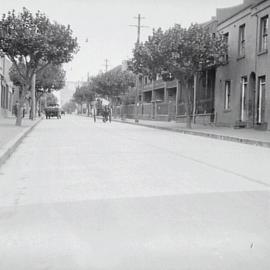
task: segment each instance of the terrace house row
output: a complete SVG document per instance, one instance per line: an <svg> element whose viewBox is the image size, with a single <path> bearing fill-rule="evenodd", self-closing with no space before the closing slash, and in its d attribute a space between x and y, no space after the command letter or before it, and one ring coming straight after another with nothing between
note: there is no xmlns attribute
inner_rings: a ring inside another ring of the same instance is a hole
<svg viewBox="0 0 270 270"><path fill-rule="evenodd" d="M215 108L218 124L230 126L234 125L244 127L248 127L262 129L266 129L270 120L270 65L269 40L268 36L269 28L270 1L254 0L246 0L243 4L235 7L225 9L217 10L217 19L218 23L217 30L225 36L228 41L228 61L226 65L217 69L216 75Z"/></svg>
<svg viewBox="0 0 270 270"><path fill-rule="evenodd" d="M207 123L215 121L216 125L230 126L251 127L262 129L266 129L270 120L270 56L268 52L268 19L270 12L270 0L246 0L240 5L223 9L218 9L216 16L210 22L203 24L212 33L219 32L224 36L228 43L228 55L226 55L226 64L216 69L205 70L197 75L193 83L193 92L191 96L193 107L194 121L198 123ZM145 119L166 120L175 119L178 121L185 121L185 112L181 89L181 83L175 80L170 82L164 82L158 75L156 80L150 80L145 76L139 86L139 118Z"/></svg>

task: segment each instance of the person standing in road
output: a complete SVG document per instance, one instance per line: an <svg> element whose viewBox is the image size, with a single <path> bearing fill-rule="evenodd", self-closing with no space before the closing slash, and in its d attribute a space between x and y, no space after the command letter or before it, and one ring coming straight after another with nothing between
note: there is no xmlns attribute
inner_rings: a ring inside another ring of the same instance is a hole
<svg viewBox="0 0 270 270"><path fill-rule="evenodd" d="M110 124L111 123L112 117L112 107L110 106L108 107L109 119Z"/></svg>

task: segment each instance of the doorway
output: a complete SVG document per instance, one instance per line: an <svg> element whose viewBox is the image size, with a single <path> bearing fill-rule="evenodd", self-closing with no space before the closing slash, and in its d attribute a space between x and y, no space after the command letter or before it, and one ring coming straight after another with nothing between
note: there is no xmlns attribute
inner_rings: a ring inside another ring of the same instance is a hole
<svg viewBox="0 0 270 270"><path fill-rule="evenodd" d="M248 83L247 78L246 76L241 78L241 89L240 106L240 121L243 122L247 121L248 117L246 116L248 115L247 112L247 87Z"/></svg>
<svg viewBox="0 0 270 270"><path fill-rule="evenodd" d="M255 101L256 83L256 75L253 71L250 75L249 80L249 91L248 108L248 118L250 127L254 127L255 123Z"/></svg>
<svg viewBox="0 0 270 270"><path fill-rule="evenodd" d="M261 124L264 123L265 119L264 120L265 108L265 94L266 80L265 76L262 76L258 78L258 85L257 102L257 124Z"/></svg>

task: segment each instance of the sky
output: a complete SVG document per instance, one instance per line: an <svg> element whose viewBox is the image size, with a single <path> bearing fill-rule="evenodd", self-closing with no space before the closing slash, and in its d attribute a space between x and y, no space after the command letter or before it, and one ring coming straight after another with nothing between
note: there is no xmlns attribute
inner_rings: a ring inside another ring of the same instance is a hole
<svg viewBox="0 0 270 270"><path fill-rule="evenodd" d="M190 0L186 1L180 0L0 0L0 14L5 13L10 10L20 11L24 6L33 12L39 10L46 14L52 20L65 25L70 24L74 34L78 39L80 50L74 57L73 61L64 66L67 73L66 77L68 81L77 81L86 80L87 76L95 76L101 71L105 71L105 59L108 59L109 69L121 64L123 60L130 58L137 36L136 28L129 26L138 24L135 18L140 13L144 18L142 24L149 27L142 28L141 41L145 41L151 33L153 28L159 28L166 29L172 26L176 23L186 26L193 22L201 23L210 20L212 16L215 16L216 8L220 8L232 6L242 3L244 0Z"/></svg>

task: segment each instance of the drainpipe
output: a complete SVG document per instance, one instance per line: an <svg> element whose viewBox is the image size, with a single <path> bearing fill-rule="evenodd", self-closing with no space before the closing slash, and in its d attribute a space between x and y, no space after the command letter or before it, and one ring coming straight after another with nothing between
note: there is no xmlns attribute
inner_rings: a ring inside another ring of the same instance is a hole
<svg viewBox="0 0 270 270"><path fill-rule="evenodd" d="M252 103L253 109L252 107L253 113L253 117L252 115L253 121L253 128L255 125L256 121L255 117L256 119L256 97L257 81L257 59L258 43L258 35L259 19L257 13L256 16L256 36L255 53L255 80L254 93L253 99L254 99Z"/></svg>

